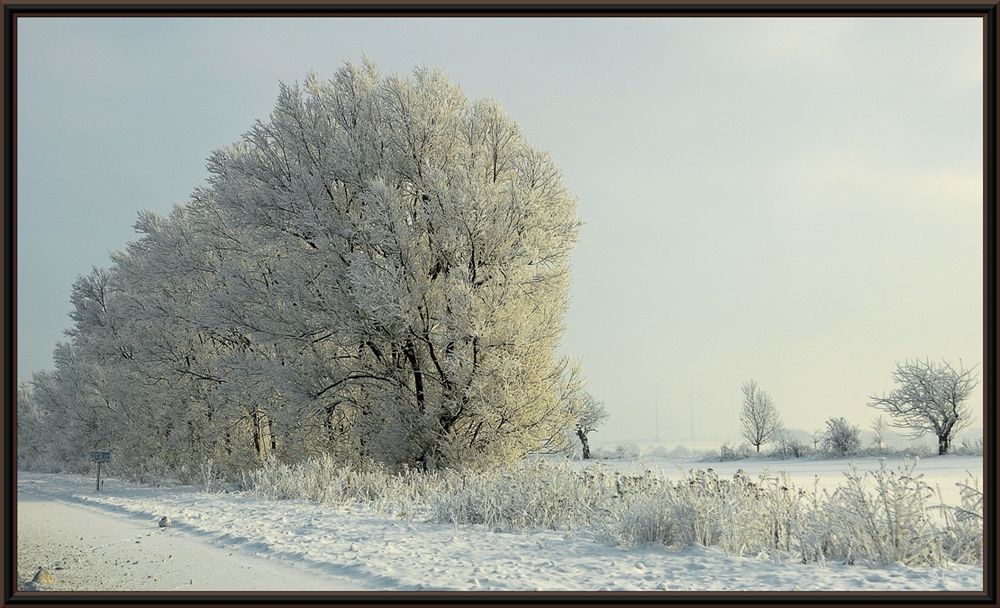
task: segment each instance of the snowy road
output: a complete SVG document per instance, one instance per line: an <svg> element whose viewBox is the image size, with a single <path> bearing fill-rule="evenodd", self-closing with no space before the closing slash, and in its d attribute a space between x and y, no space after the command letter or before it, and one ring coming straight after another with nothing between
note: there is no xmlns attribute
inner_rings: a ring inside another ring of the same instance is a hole
<svg viewBox="0 0 1000 608"><path fill-rule="evenodd" d="M982 569L959 565L946 569L802 564L728 556L719 550L697 547L677 552L658 545L629 549L613 547L585 534L544 531L529 533L496 533L477 526L459 527L390 518L360 507L340 507L297 501L268 501L237 494L205 494L189 488L145 488L109 479L103 494L95 495L89 479L75 476L18 473L19 536L18 541L18 579L29 578L40 564L51 570L60 589L139 590L289 590L421 590L979 590L982 586ZM155 524L163 514L174 519L174 527L162 531Z"/></svg>
<svg viewBox="0 0 1000 608"><path fill-rule="evenodd" d="M33 493L30 484L19 485L18 508L17 578L19 588L24 589L39 567L43 567L53 575L55 582L44 590L105 591L162 590L350 590L369 589L362 579L317 571L292 562L283 564L265 556L250 555L234 547L216 544L174 528L159 528L156 519L122 515L98 508L76 505Z"/></svg>

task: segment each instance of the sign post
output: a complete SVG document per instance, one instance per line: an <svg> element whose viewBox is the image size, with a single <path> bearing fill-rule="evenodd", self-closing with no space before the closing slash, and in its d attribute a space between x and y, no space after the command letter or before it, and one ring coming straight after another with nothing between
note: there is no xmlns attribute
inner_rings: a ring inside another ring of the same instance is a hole
<svg viewBox="0 0 1000 608"><path fill-rule="evenodd" d="M111 460L111 451L91 451L89 455L90 461L97 463L97 472L96 491L100 493L101 485L101 466L103 462L107 462Z"/></svg>

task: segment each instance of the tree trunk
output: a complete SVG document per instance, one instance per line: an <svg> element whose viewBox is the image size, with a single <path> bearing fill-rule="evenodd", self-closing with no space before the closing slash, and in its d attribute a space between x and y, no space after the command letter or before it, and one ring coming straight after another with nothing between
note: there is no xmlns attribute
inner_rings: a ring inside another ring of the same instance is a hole
<svg viewBox="0 0 1000 608"><path fill-rule="evenodd" d="M761 444L756 444L755 449L756 447L756 453L759 454L760 452L760 450Z"/></svg>
<svg viewBox="0 0 1000 608"><path fill-rule="evenodd" d="M261 440L258 426L256 422L251 426L253 427L252 432L254 444L255 452L257 455L259 462L264 460L262 453L261 444Z"/></svg>
<svg viewBox="0 0 1000 608"><path fill-rule="evenodd" d="M591 459L592 457L589 445L587 436L582 429L577 429L577 435L581 441L582 449L583 459Z"/></svg>
<svg viewBox="0 0 1000 608"><path fill-rule="evenodd" d="M944 455L948 453L950 446L950 441L948 435L938 436L939 442L939 448L938 455Z"/></svg>
<svg viewBox="0 0 1000 608"><path fill-rule="evenodd" d="M251 424L252 422L252 431L255 450L259 461L262 462L266 459L266 454L267 450L263 432L263 416L260 411L255 409L252 415Z"/></svg>
<svg viewBox="0 0 1000 608"><path fill-rule="evenodd" d="M277 449L277 440L276 435L274 431L274 424L272 419L268 417L267 420L267 434L269 439L270 445L270 449L273 454Z"/></svg>
<svg viewBox="0 0 1000 608"><path fill-rule="evenodd" d="M412 340L406 340L403 351L410 365L414 380L414 386L419 410L422 414L425 411L424 398L423 374L418 360L415 346Z"/></svg>
<svg viewBox="0 0 1000 608"><path fill-rule="evenodd" d="M337 435L333 422L335 405L329 405L325 407L326 415L324 421L324 426L326 430L328 440L331 444L336 443Z"/></svg>

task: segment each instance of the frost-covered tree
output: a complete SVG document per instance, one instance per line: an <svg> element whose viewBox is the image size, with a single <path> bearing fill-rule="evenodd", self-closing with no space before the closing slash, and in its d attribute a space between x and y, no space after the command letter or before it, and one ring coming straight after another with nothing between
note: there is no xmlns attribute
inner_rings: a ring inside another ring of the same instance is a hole
<svg viewBox="0 0 1000 608"><path fill-rule="evenodd" d="M583 459L591 459L591 454L588 436L598 428L608 418L608 414L603 403L595 398L590 393L586 393L583 398L583 402L575 424L575 432L581 443Z"/></svg>
<svg viewBox="0 0 1000 608"><path fill-rule="evenodd" d="M892 375L897 387L887 394L872 396L869 405L887 412L892 417L891 426L905 430L913 438L919 438L930 432L938 438L938 454L947 454L955 434L971 423L971 410L966 402L979 380L972 369L955 368L947 362L933 362L928 359L898 363Z"/></svg>
<svg viewBox="0 0 1000 608"><path fill-rule="evenodd" d="M771 397L760 389L755 380L749 380L742 385L743 403L740 419L741 434L759 453L761 446L772 438L781 425L780 417Z"/></svg>
<svg viewBox="0 0 1000 608"><path fill-rule="evenodd" d="M812 434L810 438L813 445L813 451L819 451L819 446L822 441L824 433L823 429L816 429Z"/></svg>
<svg viewBox="0 0 1000 608"><path fill-rule="evenodd" d="M412 79L382 78L371 64L344 67L329 84L310 78L303 89L284 86L271 120L257 125L239 144L216 154L211 160L212 188L203 198L230 224L285 254L275 264L294 267L294 273L270 273L292 284L278 307L267 299L237 298L257 305L251 310L236 310L232 320L252 332L260 317L276 336L301 307L317 312L307 328L341 364L327 369L326 380L314 387L313 398L348 410L358 430L358 448L367 455L391 462L429 466L484 457L506 459L522 455L563 425L557 395L557 346L566 305L569 257L577 229L573 200L561 183L558 169L548 157L527 145L518 128L493 101L471 102L438 71L418 70ZM251 274L269 262L270 257L251 260ZM252 288L272 290L266 279Z"/></svg>
<svg viewBox="0 0 1000 608"><path fill-rule="evenodd" d="M209 182L166 216L143 211L135 226L140 237L112 259L113 265L80 278L73 288L73 326L53 374L40 376L32 389L40 408L66 416L67 450L107 441L144 472L175 466L190 471L206 459L235 470L274 456L293 461L323 453L345 459L373 459L393 467L473 466L508 461L547 445L577 421L562 399L564 363L556 354L567 304L570 255L578 230L574 199L563 185L558 167L546 154L530 146L518 127L494 100L471 101L439 71L419 69L409 78L385 77L368 61L346 65L326 83L311 75L302 86L282 86L273 112L234 144L211 155Z"/></svg>
<svg viewBox="0 0 1000 608"><path fill-rule="evenodd" d="M823 446L828 453L839 456L854 455L861 447L860 428L850 424L844 417L828 418L823 437Z"/></svg>
<svg viewBox="0 0 1000 608"><path fill-rule="evenodd" d="M589 435L600 427L607 419L608 415L603 403L595 398L586 388L580 363L563 358L560 400L569 418L569 423L562 433L552 438L548 452L560 450L568 454L577 453L571 446L579 441L583 460L592 458L589 442ZM556 438L562 439L565 443L557 444Z"/></svg>
<svg viewBox="0 0 1000 608"><path fill-rule="evenodd" d="M30 383L22 383L18 385L16 411L17 457L17 468L28 468L41 465L45 455L47 439L45 433L47 422L44 418L46 414L32 394L32 389Z"/></svg>

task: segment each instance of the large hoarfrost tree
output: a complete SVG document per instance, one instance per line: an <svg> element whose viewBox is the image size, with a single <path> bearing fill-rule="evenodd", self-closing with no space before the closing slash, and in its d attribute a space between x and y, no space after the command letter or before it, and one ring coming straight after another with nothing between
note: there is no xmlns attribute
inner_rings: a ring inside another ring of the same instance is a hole
<svg viewBox="0 0 1000 608"><path fill-rule="evenodd" d="M578 230L574 201L551 158L528 144L517 124L492 100L471 101L439 71L420 69L411 78L383 77L371 63L346 65L327 83L310 76L303 86L282 86L273 112L235 144L214 153L209 162L210 182L167 216L144 212L135 226L141 237L113 259L113 266L79 279L74 291L74 324L62 363L34 391L37 403L73 409L80 442L109 441L128 446L135 459L181 461L192 467L205 458L238 466L273 455L291 460L322 452L422 468L504 462L541 448L576 422L562 398L563 363L556 354L567 304L569 258Z"/></svg>
<svg viewBox="0 0 1000 608"><path fill-rule="evenodd" d="M740 418L740 427L742 436L759 452L762 445L770 440L781 427L780 417L771 397L759 387L755 380L749 380L742 385L743 400Z"/></svg>
<svg viewBox="0 0 1000 608"><path fill-rule="evenodd" d="M262 318L271 339L299 330L322 342L320 358L337 358L315 380L312 397L325 405L347 410L357 429L355 440L363 453L390 462L432 466L482 457L508 459L534 447L567 421L560 419L556 346L561 335L567 293L569 256L577 231L574 204L550 158L527 145L517 125L492 101L471 102L438 71L417 70L412 79L382 78L371 64L344 67L329 84L309 78L304 89L285 86L269 122L259 124L240 144L216 154L211 161L212 187L203 203L226 224L244 232L258 251L277 248L283 255L240 259L232 274L272 274L277 281L291 281L288 289L257 283L258 296L229 298L254 305L227 319L251 335ZM304 318L296 307L315 313Z"/></svg>
<svg viewBox="0 0 1000 608"><path fill-rule="evenodd" d="M869 405L887 412L892 418L891 426L905 430L911 438L919 438L931 432L938 440L938 453L942 455L948 453L956 433L971 424L971 410L966 401L978 383L978 378L972 369L966 369L960 365L957 369L945 361L939 363L928 360L899 362L892 375L897 387L887 394L872 396Z"/></svg>

